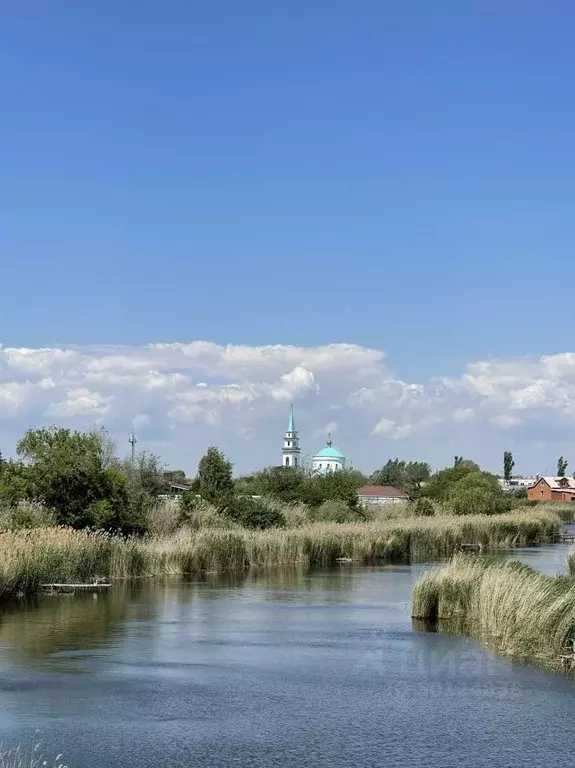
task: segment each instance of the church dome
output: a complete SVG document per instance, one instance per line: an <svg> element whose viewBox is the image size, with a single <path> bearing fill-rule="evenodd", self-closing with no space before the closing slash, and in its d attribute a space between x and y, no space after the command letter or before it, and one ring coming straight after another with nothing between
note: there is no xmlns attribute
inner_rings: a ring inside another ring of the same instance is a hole
<svg viewBox="0 0 575 768"><path fill-rule="evenodd" d="M344 455L337 449L329 445L322 449L316 454L314 458L318 458L345 459Z"/></svg>

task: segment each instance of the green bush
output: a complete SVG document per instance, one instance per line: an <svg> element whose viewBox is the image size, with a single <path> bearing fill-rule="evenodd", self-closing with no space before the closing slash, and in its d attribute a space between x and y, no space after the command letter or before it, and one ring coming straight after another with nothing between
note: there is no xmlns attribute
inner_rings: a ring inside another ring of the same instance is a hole
<svg viewBox="0 0 575 768"><path fill-rule="evenodd" d="M202 502L201 497L196 492L189 490L182 493L179 500L179 517L180 523L184 524L188 523L193 516L195 511Z"/></svg>
<svg viewBox="0 0 575 768"><path fill-rule="evenodd" d="M338 499L327 499L318 507L311 511L311 516L314 522L330 522L341 523L356 522L360 519L358 515L345 501Z"/></svg>
<svg viewBox="0 0 575 768"><path fill-rule="evenodd" d="M56 518L53 511L41 505L30 502L21 502L15 506L7 506L0 510L0 528L6 530L28 529L40 527L52 526L56 526Z"/></svg>
<svg viewBox="0 0 575 768"><path fill-rule="evenodd" d="M436 512L434 503L429 498L421 497L416 502L413 506L413 512L414 516L421 517L426 517L435 515Z"/></svg>
<svg viewBox="0 0 575 768"><path fill-rule="evenodd" d="M285 517L275 506L267 504L263 499L256 499L249 496L235 496L225 508L225 513L230 519L246 528L257 529L263 529L277 527L285 527L286 523Z"/></svg>

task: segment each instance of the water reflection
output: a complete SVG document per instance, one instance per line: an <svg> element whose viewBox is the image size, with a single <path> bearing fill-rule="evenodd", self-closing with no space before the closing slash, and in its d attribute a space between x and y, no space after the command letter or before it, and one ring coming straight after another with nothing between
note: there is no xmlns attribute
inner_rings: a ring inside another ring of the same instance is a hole
<svg viewBox="0 0 575 768"><path fill-rule="evenodd" d="M0 659L22 659L27 660L42 659L63 651L73 651L107 647L118 640L125 614L128 592L124 587L114 591L113 597L91 594L40 596L18 603L4 605L0 617Z"/></svg>
<svg viewBox="0 0 575 768"><path fill-rule="evenodd" d="M230 766L324 768L403 766L492 768L493 764L514 768L545 764L552 753L554 768L571 766L571 727L575 692L573 681L509 663L491 654L467 637L427 631L424 625L410 623L411 589L427 565L341 566L328 570L284 569L120 584L107 594L45 597L6 609L0 617L0 737L11 742L29 738L37 727L47 748L65 752L70 765L85 768L225 767ZM540 561L548 568L565 554L553 549L539 551ZM520 557L538 557L528 550Z"/></svg>

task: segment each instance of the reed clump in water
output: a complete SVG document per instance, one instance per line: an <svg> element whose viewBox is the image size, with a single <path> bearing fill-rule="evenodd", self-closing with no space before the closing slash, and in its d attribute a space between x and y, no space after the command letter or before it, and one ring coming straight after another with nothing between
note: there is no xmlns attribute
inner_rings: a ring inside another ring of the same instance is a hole
<svg viewBox="0 0 575 768"><path fill-rule="evenodd" d="M439 624L442 628L451 629L455 626L495 647L501 653L554 668L575 671L575 656L573 650L575 635L575 578L568 576L549 577L517 561L498 561L487 558L477 558L459 555L453 558L450 564L424 575L413 590L412 617Z"/></svg>

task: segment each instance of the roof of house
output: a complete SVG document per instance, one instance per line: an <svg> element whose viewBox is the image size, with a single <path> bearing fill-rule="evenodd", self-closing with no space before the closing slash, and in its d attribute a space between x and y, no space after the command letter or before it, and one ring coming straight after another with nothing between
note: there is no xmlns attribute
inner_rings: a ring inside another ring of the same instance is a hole
<svg viewBox="0 0 575 768"><path fill-rule="evenodd" d="M567 488L571 490L575 490L575 479L568 477L548 477L546 476L541 478L549 485L552 490L561 490ZM568 481L566 483L563 481ZM561 480L563 483L560 483Z"/></svg>
<svg viewBox="0 0 575 768"><path fill-rule="evenodd" d="M407 496L402 490L389 486L366 485L359 488L358 493L359 496L396 497L408 498Z"/></svg>

